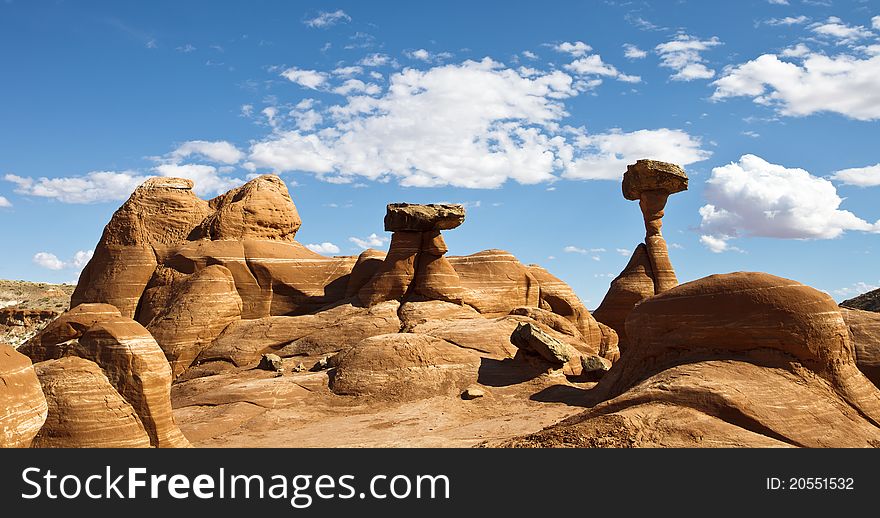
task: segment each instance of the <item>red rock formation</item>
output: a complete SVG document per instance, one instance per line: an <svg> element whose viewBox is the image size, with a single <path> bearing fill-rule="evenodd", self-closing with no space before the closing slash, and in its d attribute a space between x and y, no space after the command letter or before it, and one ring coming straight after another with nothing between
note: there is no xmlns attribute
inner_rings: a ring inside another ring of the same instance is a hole
<svg viewBox="0 0 880 518"><path fill-rule="evenodd" d="M47 416L47 403L29 358L15 351L11 346L0 344L0 448L29 448L34 437L43 425Z"/></svg>
<svg viewBox="0 0 880 518"><path fill-rule="evenodd" d="M200 223L194 234L197 239L222 240L267 240L292 242L302 222L285 184L279 177L272 175L263 175L252 180L243 185L213 199L208 203L214 212Z"/></svg>
<svg viewBox="0 0 880 518"><path fill-rule="evenodd" d="M587 397L597 405L586 412L531 437L513 441L513 445L758 446L864 447L880 445L880 392L855 366L856 351L840 310L828 295L793 281L762 273L738 273L712 276L674 288L638 304L626 321L631 346Z"/></svg>
<svg viewBox="0 0 880 518"><path fill-rule="evenodd" d="M467 256L457 257L449 257L449 261L459 276L464 292L462 301L476 309L485 316L491 317L506 315L514 308L522 306L539 307L540 288L538 281L532 273L510 253L502 250L491 249Z"/></svg>
<svg viewBox="0 0 880 518"><path fill-rule="evenodd" d="M852 335L856 356L856 365L874 384L880 387L880 314L872 311L864 311L845 308L841 308L843 317Z"/></svg>
<svg viewBox="0 0 880 518"><path fill-rule="evenodd" d="M380 396L383 400L403 400L445 394L459 394L468 385L476 381L480 357L472 352L435 337L406 333L374 336L365 340L334 358L335 371L331 379L330 387L336 394Z"/></svg>
<svg viewBox="0 0 880 518"><path fill-rule="evenodd" d="M236 289L232 274L224 266L212 265L197 272L169 286L170 293L158 309L158 313L146 327L161 347L171 365L173 377L177 377L190 366L200 353L212 343L228 325L240 319L242 302Z"/></svg>
<svg viewBox="0 0 880 518"><path fill-rule="evenodd" d="M602 302L592 315L598 321L612 328L618 334L620 350L625 350L627 341L625 322L627 317L637 303L654 295L654 284L652 268L645 244L639 244L634 251L627 265L618 277L613 280L609 289Z"/></svg>
<svg viewBox="0 0 880 518"><path fill-rule="evenodd" d="M145 448L151 445L150 438L134 408L116 390L100 367L91 361L76 357L67 357L36 364L36 372L48 401L48 418L34 440L33 446L41 448L72 448L91 447L114 448Z"/></svg>
<svg viewBox="0 0 880 518"><path fill-rule="evenodd" d="M62 315L20 350L34 361L39 362L74 356L93 361L100 367L118 394L133 407L153 446L162 447L179 447L189 445L174 423L170 403L171 369L163 351L145 328L138 323L121 315L117 309L105 304L84 304Z"/></svg>

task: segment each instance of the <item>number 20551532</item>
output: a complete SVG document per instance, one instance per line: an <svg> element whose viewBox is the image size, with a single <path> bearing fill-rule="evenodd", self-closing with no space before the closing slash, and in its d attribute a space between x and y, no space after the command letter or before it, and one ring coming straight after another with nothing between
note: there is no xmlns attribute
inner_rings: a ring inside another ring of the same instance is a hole
<svg viewBox="0 0 880 518"><path fill-rule="evenodd" d="M766 477L766 490L851 490L855 489L854 478L850 477L788 477L784 478L776 477Z"/></svg>

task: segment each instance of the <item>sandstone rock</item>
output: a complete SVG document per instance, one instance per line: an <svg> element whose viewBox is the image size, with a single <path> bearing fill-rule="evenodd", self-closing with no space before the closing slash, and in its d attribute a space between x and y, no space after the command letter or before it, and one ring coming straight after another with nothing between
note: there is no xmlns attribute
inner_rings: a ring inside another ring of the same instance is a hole
<svg viewBox="0 0 880 518"><path fill-rule="evenodd" d="M177 377L191 365L202 351L208 347L228 325L240 319L242 301L236 289L233 277L230 271L223 266L213 265L200 270L170 286L169 293L163 307L146 327L164 352L171 366L173 376Z"/></svg>
<svg viewBox="0 0 880 518"><path fill-rule="evenodd" d="M647 236L645 241L647 254L651 262L651 270L653 274L654 288L654 293L661 293L678 285L678 280L670 260L667 245L665 239L660 235Z"/></svg>
<svg viewBox="0 0 880 518"><path fill-rule="evenodd" d="M880 387L880 314L873 312L842 308L842 315L852 335L856 356L856 365L876 386Z"/></svg>
<svg viewBox="0 0 880 518"><path fill-rule="evenodd" d="M476 380L479 358L475 353L458 347L446 341L429 336L405 333L372 336L338 356L334 373L331 378L330 388L337 394L350 395L380 395L383 399L396 400L414 399L452 393L458 394L466 386Z"/></svg>
<svg viewBox="0 0 880 518"><path fill-rule="evenodd" d="M402 304L398 312L402 329L410 331L416 326L431 321L439 321L463 319L464 320L482 318L480 314L472 307L438 300L426 300L424 301L407 301Z"/></svg>
<svg viewBox="0 0 880 518"><path fill-rule="evenodd" d="M522 306L538 307L540 292L539 284L532 273L510 253L502 250L486 250L472 255L460 257L448 257L450 263L458 274L464 291L463 302L471 306L485 316L492 317L507 315L512 309Z"/></svg>
<svg viewBox="0 0 880 518"><path fill-rule="evenodd" d="M386 256L386 253L375 249L365 249L358 257L356 262L351 271L346 288L345 297L349 298L357 295L360 290L376 273L382 264Z"/></svg>
<svg viewBox="0 0 880 518"><path fill-rule="evenodd" d="M103 304L84 304L64 314L28 343L21 351L37 363L67 356L76 356L97 363L118 393L133 407L149 437L150 444L159 447L184 447L189 445L173 421L170 399L171 369L163 351L145 328L138 323L123 316L111 306Z"/></svg>
<svg viewBox="0 0 880 518"><path fill-rule="evenodd" d="M510 339L511 343L520 349L536 354L551 363L560 367L573 359L577 354L570 349L566 344L548 335L530 323L520 323L511 335Z"/></svg>
<svg viewBox="0 0 880 518"><path fill-rule="evenodd" d="M417 232L454 229L463 223L465 216L465 210L463 205L451 204L430 204L426 205L403 203L393 203L388 205L384 222L386 231L396 232L401 231L413 231Z"/></svg>
<svg viewBox="0 0 880 518"><path fill-rule="evenodd" d="M625 351L627 344L627 336L625 326L626 319L635 305L645 299L654 295L654 285L652 269L645 245L640 243L635 249L632 256L627 265L618 277L613 280L609 289L602 302L592 315L598 321L612 328L618 334L620 351Z"/></svg>
<svg viewBox="0 0 880 518"><path fill-rule="evenodd" d="M620 351L618 345L618 335L613 329L600 322L598 324L600 328L602 336L602 340L600 344L598 355L609 360L609 361L614 362L620 358Z"/></svg>
<svg viewBox="0 0 880 518"><path fill-rule="evenodd" d="M624 197L628 200L639 200L643 192L656 190L671 194L686 190L688 186L688 177L680 167L674 164L645 159L628 166L623 178L622 188Z"/></svg>
<svg viewBox="0 0 880 518"><path fill-rule="evenodd" d="M277 351L280 356L285 357L303 355L312 355L334 353L348 348L369 337L389 333L399 332L400 322L397 313L400 304L395 299L371 307L334 322L326 322L314 331L295 340ZM317 319L321 319L322 312L314 314Z"/></svg>
<svg viewBox="0 0 880 518"><path fill-rule="evenodd" d="M672 289L643 302L632 311L626 323L631 345L617 363L588 394L587 403L595 405L588 411L526 440L541 445L558 445L557 441L584 445L599 444L610 435L600 424L613 420L622 424L614 434L629 437L635 446L751 446L866 447L880 443L880 391L855 367L856 352L842 314L828 295L798 283L767 274L741 272L707 277Z"/></svg>
<svg viewBox="0 0 880 518"><path fill-rule="evenodd" d="M67 448L97 447L116 448L150 448L151 441L138 415L130 403L121 397L100 367L91 361L76 357L67 357L36 364L35 368L48 402L48 417L34 440L33 446L44 448L58 447Z"/></svg>
<svg viewBox="0 0 880 518"><path fill-rule="evenodd" d="M25 448L30 446L34 437L43 425L47 416L47 403L36 375L29 358L15 351L11 346L0 344L0 448Z"/></svg>
<svg viewBox="0 0 880 518"><path fill-rule="evenodd" d="M302 222L285 184L280 178L274 175L264 175L250 181L243 185L211 200L210 205L214 212L201 223L196 231L196 237L212 240L240 240L249 239L262 240L293 241L296 233Z"/></svg>
<svg viewBox="0 0 880 518"><path fill-rule="evenodd" d="M484 397L486 393L484 389L477 385L468 386L461 395L462 399L471 400Z"/></svg>
<svg viewBox="0 0 880 518"><path fill-rule="evenodd" d="M192 190L192 180L159 177L150 179L136 189L129 199L116 211L106 227L93 256L82 272L76 289L71 299L71 307L84 303L108 303L117 307L124 316L133 318L140 298L157 265L157 255L166 248L187 238L193 230L211 211L208 203L196 197Z"/></svg>
<svg viewBox="0 0 880 518"><path fill-rule="evenodd" d="M580 357L583 373L606 372L612 367L612 362L598 355L591 355L587 354Z"/></svg>
<svg viewBox="0 0 880 518"><path fill-rule="evenodd" d="M398 231L393 234L388 254L376 273L358 292L359 299L368 306L391 300L399 300L406 294L415 275L416 261L421 245L422 236L421 232L405 231Z"/></svg>
<svg viewBox="0 0 880 518"><path fill-rule="evenodd" d="M259 363L258 368L262 370L277 372L283 372L283 364L282 359L278 356L274 354L263 354Z"/></svg>
<svg viewBox="0 0 880 518"><path fill-rule="evenodd" d="M457 303L461 303L463 292L460 279L456 271L444 256L448 249L439 231L423 232L421 248L417 261L416 272L412 287L412 294L430 299Z"/></svg>
<svg viewBox="0 0 880 518"><path fill-rule="evenodd" d="M561 333L567 335L573 339L580 341L584 341L582 334L572 322L560 315L552 311L539 308L525 307L519 307L512 310L509 314L527 317Z"/></svg>

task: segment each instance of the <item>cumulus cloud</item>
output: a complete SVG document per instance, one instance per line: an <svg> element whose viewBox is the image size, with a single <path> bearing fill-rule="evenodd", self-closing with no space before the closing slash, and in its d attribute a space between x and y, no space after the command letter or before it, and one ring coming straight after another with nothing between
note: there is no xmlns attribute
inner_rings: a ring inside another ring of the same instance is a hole
<svg viewBox="0 0 880 518"><path fill-rule="evenodd" d="M46 252L39 252L34 255L32 259L33 263L43 268L53 270L74 269L78 271L82 270L94 254L94 250L89 250L85 251L81 250L76 252L72 258L68 261L63 261L54 254Z"/></svg>
<svg viewBox="0 0 880 518"><path fill-rule="evenodd" d="M599 54L593 54L579 58L564 66L564 68L580 76L589 75L608 76L626 82L637 83L642 79L638 76L629 75L620 73L614 66L604 62Z"/></svg>
<svg viewBox="0 0 880 518"><path fill-rule="evenodd" d="M353 243L360 248L364 249L382 247L389 242L389 238L385 236L380 236L375 233L373 233L363 239L355 237L350 237L349 241Z"/></svg>
<svg viewBox="0 0 880 518"><path fill-rule="evenodd" d="M408 58L429 63L440 61L451 58L452 54L448 52L433 53L425 49L418 49L411 51L406 51L405 54Z"/></svg>
<svg viewBox="0 0 880 518"><path fill-rule="evenodd" d="M396 65L396 62L389 57L388 55L379 53L373 53L361 59L358 63L360 66L369 67L378 67L388 65Z"/></svg>
<svg viewBox="0 0 880 518"><path fill-rule="evenodd" d="M345 102L325 108L323 128L278 131L252 145L246 167L253 172L260 169L309 172L328 182L351 182L358 177L381 181L397 180L401 185L428 187L448 185L475 188L496 188L510 179L527 185L556 179L560 174L572 178L619 179L628 161L649 156L686 165L707 158L710 154L700 148L700 140L680 130L667 129L590 133L560 124L567 115L565 101L580 94L579 80L564 71L514 70L488 58L421 69L408 68L390 75L386 86L351 88Z"/></svg>
<svg viewBox="0 0 880 518"><path fill-rule="evenodd" d="M340 252L340 248L336 245L330 242L324 242L317 244L309 244L305 245L306 247L314 252L321 254L335 254Z"/></svg>
<svg viewBox="0 0 880 518"><path fill-rule="evenodd" d="M352 18L341 9L331 12L320 11L318 15L312 18L308 18L302 21L304 24L310 27L317 28L325 28L340 23L350 22Z"/></svg>
<svg viewBox="0 0 880 518"><path fill-rule="evenodd" d="M560 52L567 53L575 57L580 57L585 55L592 50L592 47L581 41L577 41L573 43L569 42L565 42L553 46L554 50Z"/></svg>
<svg viewBox="0 0 880 518"><path fill-rule="evenodd" d="M625 132L618 130L592 135L584 133L576 139L573 146L579 153L572 159L562 158L565 168L564 177L575 179L594 179L615 180L621 178L627 166L639 159L648 157L685 166L709 158L711 152L701 149L701 140L681 130L662 128L654 130L640 130L632 132Z"/></svg>
<svg viewBox="0 0 880 518"><path fill-rule="evenodd" d="M381 89L378 85L371 83L364 83L363 81L356 79L348 79L342 84L332 90L332 92L340 95L347 96L353 93L363 93L369 95L375 95L380 93Z"/></svg>
<svg viewBox="0 0 880 518"><path fill-rule="evenodd" d="M327 74L314 70L300 69L296 67L290 67L282 72L281 76L304 87L311 89L317 89L325 84L327 80Z"/></svg>
<svg viewBox="0 0 880 518"><path fill-rule="evenodd" d="M832 178L845 184L863 187L867 187L880 186L880 163L870 166L856 168L852 168L836 171L832 176Z"/></svg>
<svg viewBox="0 0 880 518"><path fill-rule="evenodd" d="M629 59L642 59L647 57L647 51L641 49L635 45L627 43L623 45L624 51L624 56Z"/></svg>
<svg viewBox="0 0 880 518"><path fill-rule="evenodd" d="M880 30L880 15L872 17L871 22L872 20L872 28L876 30Z"/></svg>
<svg viewBox="0 0 880 518"><path fill-rule="evenodd" d="M816 23L810 26L810 30L816 34L822 36L835 40L839 44L849 44L873 36L872 32L863 26L852 26L845 23L839 18L831 16L824 22Z"/></svg>
<svg viewBox="0 0 880 518"><path fill-rule="evenodd" d="M820 112L833 112L860 120L875 120L880 118L880 55L866 58L861 58L846 54L831 56L811 52L805 47L796 47L797 51L788 55L798 54L803 56L802 64L783 60L775 54L765 54L745 63L726 68L722 76L711 84L716 88L711 99L718 100L741 96L751 97L756 104L774 107L780 114L790 116L805 116Z"/></svg>
<svg viewBox="0 0 880 518"><path fill-rule="evenodd" d="M768 3L772 5L789 5L789 4L788 0L768 0Z"/></svg>
<svg viewBox="0 0 880 518"><path fill-rule="evenodd" d="M849 230L872 232L880 232L880 222L872 224L841 208L842 201L831 181L814 176L804 170L770 163L755 155L743 155L738 162L714 168L703 193L709 203L700 208L702 243L712 251L719 252L729 249L727 241L737 237L750 236L795 239L828 239L837 237Z"/></svg>
<svg viewBox="0 0 880 518"><path fill-rule="evenodd" d="M41 177L37 179L8 174L3 179L16 185L15 192L25 195L56 199L65 203L81 204L108 201L123 200L127 198L135 188L149 177L133 171L94 171L82 176L53 178Z"/></svg>
<svg viewBox="0 0 880 518"><path fill-rule="evenodd" d="M764 21L765 24L772 26L789 26L794 25L803 24L809 21L808 17L804 15L794 17L788 16L781 18L772 18Z"/></svg>
<svg viewBox="0 0 880 518"><path fill-rule="evenodd" d="M0 208L7 208L12 207L12 203L5 197L4 196L0 196Z"/></svg>
<svg viewBox="0 0 880 518"><path fill-rule="evenodd" d="M879 289L880 289L880 285L859 281L850 286L834 290L835 294L841 297L851 297L855 296Z"/></svg>
<svg viewBox="0 0 880 518"><path fill-rule="evenodd" d="M227 164L234 164L240 161L245 155L239 149L229 142L223 141L213 141L196 140L184 142L176 149L170 153L170 157L177 160L183 159L193 155L197 155L205 158L212 162Z"/></svg>
<svg viewBox="0 0 880 518"><path fill-rule="evenodd" d="M673 40L656 45L655 50L660 57L661 66L677 71L669 78L676 81L690 81L698 79L709 79L715 76L715 71L707 67L701 53L723 43L716 37L704 40L685 34L678 34Z"/></svg>

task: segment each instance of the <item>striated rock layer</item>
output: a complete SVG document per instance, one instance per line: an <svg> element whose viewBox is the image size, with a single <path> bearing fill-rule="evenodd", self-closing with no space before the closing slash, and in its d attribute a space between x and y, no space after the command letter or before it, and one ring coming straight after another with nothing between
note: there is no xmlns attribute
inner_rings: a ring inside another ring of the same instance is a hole
<svg viewBox="0 0 880 518"><path fill-rule="evenodd" d="M584 399L593 408L537 434L510 442L514 446L756 446L861 447L880 446L880 391L856 367L856 350L841 312L828 295L793 281L761 273L734 273L707 277L675 288L644 301L635 308L625 322L631 344L621 358Z"/></svg>
<svg viewBox="0 0 880 518"><path fill-rule="evenodd" d="M29 357L15 351L10 345L0 344L0 448L25 448L30 446L33 439L45 422L47 415L47 403Z"/></svg>

